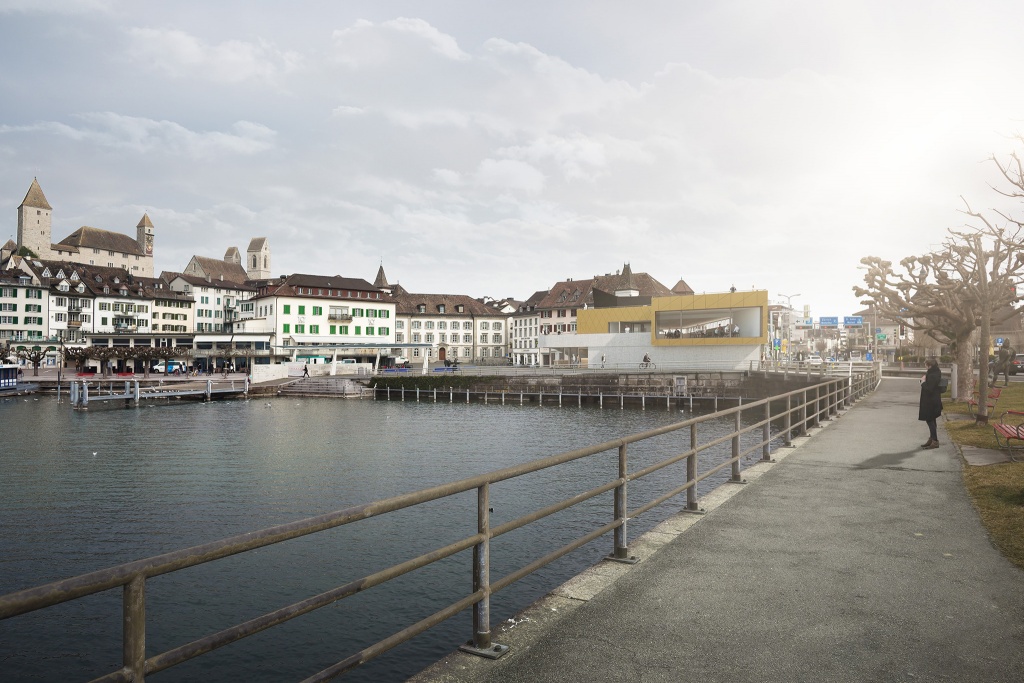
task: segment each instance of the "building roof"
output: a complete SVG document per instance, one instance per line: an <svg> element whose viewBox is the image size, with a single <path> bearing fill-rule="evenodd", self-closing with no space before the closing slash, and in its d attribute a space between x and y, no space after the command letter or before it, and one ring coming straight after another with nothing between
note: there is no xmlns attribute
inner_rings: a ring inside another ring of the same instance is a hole
<svg viewBox="0 0 1024 683"><path fill-rule="evenodd" d="M308 274L293 274L275 280L259 281L261 285L265 282L266 289L258 296L307 296L306 292L299 295L299 288L364 292L379 292L380 290L365 280L358 278L349 278L338 275L332 276L324 276ZM380 299L366 299L366 301L383 301L384 297Z"/></svg>
<svg viewBox="0 0 1024 683"><path fill-rule="evenodd" d="M205 275L209 277L211 282L215 281L230 282L237 284L244 284L248 279L246 271L241 264L214 258L195 255L192 258L200 267ZM197 273L187 273L191 276L197 276Z"/></svg>
<svg viewBox="0 0 1024 683"><path fill-rule="evenodd" d="M22 206L52 210L52 208L46 199L36 178L34 178L26 195L21 205Z"/></svg>
<svg viewBox="0 0 1024 683"><path fill-rule="evenodd" d="M594 289L614 296L615 292L624 290L637 291L640 299L647 303L652 296L672 296L672 291L646 273L633 273L627 263L621 273L603 275L583 280L570 279L556 283L536 304L537 308L546 309L594 307ZM630 297L617 297L622 301Z"/></svg>
<svg viewBox="0 0 1024 683"><path fill-rule="evenodd" d="M681 278L671 289L672 293L678 295L692 295L696 292Z"/></svg>
<svg viewBox="0 0 1024 683"><path fill-rule="evenodd" d="M241 283L229 280L223 280L203 277L196 275L191 275L180 273L171 273L165 272L161 274L160 279L169 283L176 279L180 279L194 287L204 287L213 286L228 289L251 291L255 291L255 287L247 283Z"/></svg>
<svg viewBox="0 0 1024 683"><path fill-rule="evenodd" d="M248 252L259 251L263 250L267 243L267 238L263 237L257 237L251 239L250 243L247 250Z"/></svg>
<svg viewBox="0 0 1024 683"><path fill-rule="evenodd" d="M136 227L154 227L153 224L148 216L148 213L144 213L142 218Z"/></svg>
<svg viewBox="0 0 1024 683"><path fill-rule="evenodd" d="M55 250L62 247L91 248L95 248L128 254L146 256L136 239L124 234L86 226L83 226L54 246Z"/></svg>
<svg viewBox="0 0 1024 683"><path fill-rule="evenodd" d="M390 299L396 304L396 314L417 315L456 315L461 316L468 315L492 317L505 317L502 313L468 295L450 294L409 293L400 285L394 285ZM461 312L456 309L460 305L464 307ZM419 307L424 306L424 312L420 312ZM441 306L444 306L444 313L441 313Z"/></svg>
<svg viewBox="0 0 1024 683"><path fill-rule="evenodd" d="M383 265L381 264L378 270L376 277L374 281L374 286L381 289L388 288L389 286L387 279L384 272Z"/></svg>

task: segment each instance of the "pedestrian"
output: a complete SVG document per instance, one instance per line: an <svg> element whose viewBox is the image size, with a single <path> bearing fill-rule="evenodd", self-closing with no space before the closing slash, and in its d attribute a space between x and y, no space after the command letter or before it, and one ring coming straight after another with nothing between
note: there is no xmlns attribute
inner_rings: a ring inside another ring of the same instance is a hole
<svg viewBox="0 0 1024 683"><path fill-rule="evenodd" d="M940 369L937 362L934 358L928 358L926 362L926 373L921 379L921 390L919 408L919 420L925 421L929 428L929 440L920 446L925 449L931 449L938 448L939 444L937 436L937 418L942 415L941 384L942 378Z"/></svg>
<svg viewBox="0 0 1024 683"><path fill-rule="evenodd" d="M308 367L309 366L304 364L303 373L303 378L308 378L309 376Z"/></svg>

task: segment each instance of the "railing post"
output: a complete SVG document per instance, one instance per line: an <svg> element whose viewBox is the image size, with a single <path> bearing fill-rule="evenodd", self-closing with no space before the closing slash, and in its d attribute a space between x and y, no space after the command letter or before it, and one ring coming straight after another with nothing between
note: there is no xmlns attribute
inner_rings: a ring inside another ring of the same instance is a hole
<svg viewBox="0 0 1024 683"><path fill-rule="evenodd" d="M618 476L620 483L614 490L614 518L621 523L613 532L614 542L613 553L608 559L621 562L634 563L638 560L628 555L627 512L627 485L626 478L628 473L627 444L623 443L618 448Z"/></svg>
<svg viewBox="0 0 1024 683"><path fill-rule="evenodd" d="M123 663L125 671L130 675L132 683L144 683L145 667L145 576L137 575L123 587Z"/></svg>
<svg viewBox="0 0 1024 683"><path fill-rule="evenodd" d="M771 398L766 399L765 408L765 423L762 429L762 438L763 442L762 449L762 456L761 460L767 462L771 462L770 447L770 441L771 437L770 432L771 408Z"/></svg>
<svg viewBox="0 0 1024 683"><path fill-rule="evenodd" d="M814 388L814 409L813 426L820 427L821 404L820 395L820 385L816 385Z"/></svg>
<svg viewBox="0 0 1024 683"><path fill-rule="evenodd" d="M694 511L698 510L696 486L697 470L697 423L690 424L690 450L694 452L687 457L687 482L692 484L687 490L687 510Z"/></svg>
<svg viewBox="0 0 1024 683"><path fill-rule="evenodd" d="M792 422L791 418L792 402L792 395L786 395L786 407L784 421L784 446L788 447L792 447Z"/></svg>
<svg viewBox="0 0 1024 683"><path fill-rule="evenodd" d="M732 475L729 483L743 483L740 471L739 457L740 449L741 411L737 410L734 414L734 435L732 439Z"/></svg>
<svg viewBox="0 0 1024 683"><path fill-rule="evenodd" d="M804 389L801 394L801 427L800 432L801 436L807 436L809 427L808 420L809 422L808 403L808 394L807 389Z"/></svg>
<svg viewBox="0 0 1024 683"><path fill-rule="evenodd" d="M459 650L493 659L500 657L508 651L508 646L492 643L491 639L489 603L490 594L489 581L489 542L490 538L489 517L489 483L484 483L478 489L478 533L484 536L483 540L473 547L473 592L482 591L484 596L473 607L473 643L461 646Z"/></svg>

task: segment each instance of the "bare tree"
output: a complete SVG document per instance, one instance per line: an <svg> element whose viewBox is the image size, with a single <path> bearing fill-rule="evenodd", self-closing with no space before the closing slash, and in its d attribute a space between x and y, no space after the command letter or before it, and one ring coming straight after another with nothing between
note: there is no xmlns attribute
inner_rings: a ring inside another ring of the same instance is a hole
<svg viewBox="0 0 1024 683"><path fill-rule="evenodd" d="M38 370L40 365L47 355L47 350L37 346L30 348L22 348L17 351L17 357L32 364L33 370L33 376L38 376Z"/></svg>
<svg viewBox="0 0 1024 683"><path fill-rule="evenodd" d="M950 230L940 250L924 255L905 258L900 263L902 270L897 273L891 262L872 256L860 260L868 268L864 277L865 287L854 287L857 296L868 297L863 303L874 305L879 312L952 348L958 369L958 395L965 398L971 395L973 372L970 340L974 332L980 328L980 344L985 355L990 347L989 331L991 323L999 323L1019 314L1015 286L1024 272L1024 230L1021 225L995 226L968 207L966 213L982 222L982 227ZM983 371L979 373L979 393L986 396L988 388L987 357L981 360ZM987 422L987 411L983 400L979 406L978 422Z"/></svg>

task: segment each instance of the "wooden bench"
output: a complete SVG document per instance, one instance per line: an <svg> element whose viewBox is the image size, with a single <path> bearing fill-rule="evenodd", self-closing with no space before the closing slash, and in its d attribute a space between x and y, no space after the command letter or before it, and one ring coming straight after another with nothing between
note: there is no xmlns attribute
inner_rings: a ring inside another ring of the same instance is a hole
<svg viewBox="0 0 1024 683"><path fill-rule="evenodd" d="M1006 410L1000 417L998 422L992 424L997 443L1000 448L1005 448L1008 452L1010 460L1014 462L1019 462L1015 456L1015 452L1024 452L1024 424L1010 424L1005 421L1008 415L1020 418L1024 418L1024 412L1011 410Z"/></svg>
<svg viewBox="0 0 1024 683"><path fill-rule="evenodd" d="M987 398L992 400L991 404L986 401L986 405L990 410L995 408L997 402L1001 395L1002 389L1000 388L990 388ZM968 402L968 408L971 415L977 418L977 413L980 403L980 397L977 391L975 391L972 397Z"/></svg>

